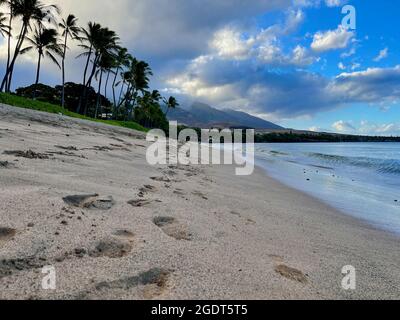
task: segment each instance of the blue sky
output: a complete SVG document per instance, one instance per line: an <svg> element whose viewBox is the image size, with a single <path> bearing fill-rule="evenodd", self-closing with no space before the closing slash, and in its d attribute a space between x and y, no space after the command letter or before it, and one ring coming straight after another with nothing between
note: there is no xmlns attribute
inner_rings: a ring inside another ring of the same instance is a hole
<svg viewBox="0 0 400 320"><path fill-rule="evenodd" d="M356 8L357 18L356 39L360 41L354 47L350 46L345 50L335 50L328 52L320 57L324 60L309 69L315 72L319 72L329 77L334 77L343 71L337 65L341 63L348 68L355 63L354 68L359 71L369 68L390 68L399 64L400 53L396 23L399 11L398 4L394 1L387 1L383 3L379 1L359 1L347 1ZM378 127L390 124L397 124L397 128L394 133L399 134L400 109L398 103L381 105L379 101L371 104L363 103L353 103L327 112L317 113L309 119L291 119L282 121L286 126L298 128L310 128L314 127L328 130L337 131L331 125L339 121L346 122L355 128L363 130L361 122L369 122L368 128L364 128L367 133L374 134L374 125ZM304 34L308 32L314 34L320 30L326 30L333 29L343 16L341 12L342 6L332 7L321 6L317 8L310 8L306 10L307 18L302 26L298 31L298 35ZM380 51L387 49L387 55L379 61L376 61ZM351 52L351 48L356 48L355 53L349 57L343 56L343 52Z"/></svg>
<svg viewBox="0 0 400 320"><path fill-rule="evenodd" d="M182 105L188 105L196 101L207 103L215 107L241 110L291 128L380 135L400 135L400 53L397 23L400 11L395 1L361 0L192 0L116 0L112 2L101 0L96 1L96 5L103 10L93 11L93 0L46 0L47 3L57 3L63 8L63 16L73 12L84 26L89 21L96 21L117 31L120 35L122 43L138 58L149 61L154 71L152 87L160 90L166 95L176 95ZM36 56L32 55L22 56L18 63L15 87L31 84L34 78ZM75 58L80 52L74 43L69 53L67 79L73 81L81 81L83 61ZM344 16L341 12L344 5L352 5L356 10L356 30L345 29L341 23ZM41 82L55 84L60 82L60 71L53 65L45 61ZM4 40L0 48L0 58L4 63L5 47Z"/></svg>

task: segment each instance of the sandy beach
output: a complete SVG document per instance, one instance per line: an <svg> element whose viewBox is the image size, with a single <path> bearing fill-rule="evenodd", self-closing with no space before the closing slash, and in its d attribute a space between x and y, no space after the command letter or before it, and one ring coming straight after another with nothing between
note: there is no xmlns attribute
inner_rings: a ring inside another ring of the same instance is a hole
<svg viewBox="0 0 400 320"><path fill-rule="evenodd" d="M310 197L287 187L270 178L259 169L250 177L237 177L230 166L154 167L147 164L145 157L147 144L144 134L127 129L1 105L0 110L0 299L384 299L398 299L400 290L400 263L399 240L396 236L374 228L363 222L349 217ZM357 289L349 292L342 289L342 266L353 265L357 271ZM43 266L54 266L57 277L57 290L42 290Z"/></svg>

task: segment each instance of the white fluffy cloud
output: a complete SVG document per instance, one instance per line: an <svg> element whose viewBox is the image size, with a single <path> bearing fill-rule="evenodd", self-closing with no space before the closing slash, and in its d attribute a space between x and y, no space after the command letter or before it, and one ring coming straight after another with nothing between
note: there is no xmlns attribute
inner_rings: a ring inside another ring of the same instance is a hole
<svg viewBox="0 0 400 320"><path fill-rule="evenodd" d="M332 127L335 131L343 133L350 133L356 131L356 129L350 122L346 122L346 121L341 120L332 124Z"/></svg>
<svg viewBox="0 0 400 320"><path fill-rule="evenodd" d="M311 47L314 51L319 52L323 52L331 50L341 49L345 49L348 45L355 35L354 31L348 30L342 26L340 26L335 30L330 30L323 32L318 32L314 35L313 40Z"/></svg>
<svg viewBox="0 0 400 320"><path fill-rule="evenodd" d="M299 9L287 11L285 22L282 24L273 25L267 28L256 31L242 29L238 26L230 25L216 31L213 36L209 44L210 51L209 54L214 55L222 59L233 60L243 60L256 58L260 63L274 65L275 67L288 66L303 66L310 65L318 59L304 47L299 45L285 53L280 44L280 38L285 36L296 30L303 20L304 16L303 12Z"/></svg>
<svg viewBox="0 0 400 320"><path fill-rule="evenodd" d="M400 65L392 68L369 68L363 71L348 73L342 73L336 78L332 87L332 91L346 101L352 102L380 103L385 102L391 103L400 99Z"/></svg>

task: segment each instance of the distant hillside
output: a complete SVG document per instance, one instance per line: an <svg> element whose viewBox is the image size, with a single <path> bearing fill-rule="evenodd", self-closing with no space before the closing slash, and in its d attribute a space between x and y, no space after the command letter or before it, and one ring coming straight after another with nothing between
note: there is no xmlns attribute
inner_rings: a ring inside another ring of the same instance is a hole
<svg viewBox="0 0 400 320"><path fill-rule="evenodd" d="M195 103L188 108L178 108L175 110L171 110L168 115L168 119L172 121L178 121L178 123L192 127L207 128L213 127L234 128L250 128L259 129L282 130L283 128L277 125L259 118L250 115L246 113L227 109L228 110L218 110L202 103Z"/></svg>

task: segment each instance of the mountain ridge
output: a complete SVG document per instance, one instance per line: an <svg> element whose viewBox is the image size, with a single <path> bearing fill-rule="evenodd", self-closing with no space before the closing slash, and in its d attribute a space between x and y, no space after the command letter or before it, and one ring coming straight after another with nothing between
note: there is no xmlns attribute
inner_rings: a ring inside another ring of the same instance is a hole
<svg viewBox="0 0 400 320"><path fill-rule="evenodd" d="M262 129L280 130L284 128L271 122L267 121L244 112L227 109L220 110L203 103L197 102L186 108L179 108L169 111L168 116L168 120L172 121L176 121L180 124L192 127L206 128L215 127L245 128Z"/></svg>

